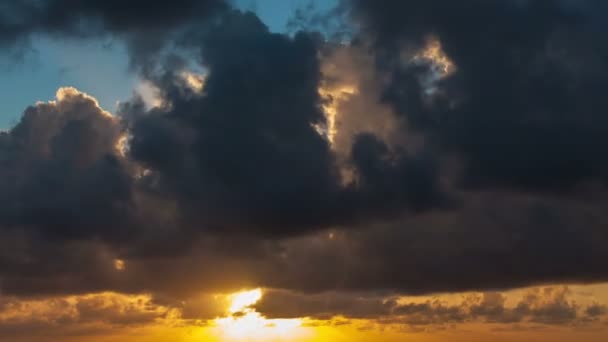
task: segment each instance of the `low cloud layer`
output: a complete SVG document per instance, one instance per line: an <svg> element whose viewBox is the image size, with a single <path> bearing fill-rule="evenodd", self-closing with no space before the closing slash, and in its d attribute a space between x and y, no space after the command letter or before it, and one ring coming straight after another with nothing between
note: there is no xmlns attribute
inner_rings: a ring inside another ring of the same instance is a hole
<svg viewBox="0 0 608 342"><path fill-rule="evenodd" d="M459 300L449 300L441 297L429 298L401 298L397 296L330 293L314 295L281 291L267 293L263 299L256 305L256 309L269 317L291 318L306 317L317 319L333 319L339 317L350 319L371 319L387 324L401 324L414 327L421 326L460 324L475 322L506 324L580 325L598 321L606 312L606 308L597 302L581 306L574 301L572 291L566 287L529 288L517 298L512 294L508 295L498 292L475 293L463 295Z"/></svg>
<svg viewBox="0 0 608 342"><path fill-rule="evenodd" d="M331 292L313 295L283 290L266 290L258 303L246 308L247 312L257 312L270 324L276 319L290 320L297 319L304 329L317 325L341 325L363 328L361 324L372 324L386 331L399 330L411 333L462 327L478 327L482 324L507 331L530 330L565 327L571 329L599 328L608 321L606 306L596 301L591 287L536 287L513 292L464 293L459 296L404 297L393 294L371 293L343 293ZM108 292L91 295L64 296L25 300L6 296L0 303L0 332L3 336L22 337L24 331L59 338L71 335L88 336L102 336L113 331L134 331L153 328L160 329L173 329L181 327L215 329L222 319L231 315L227 309L230 297L222 294L206 295L173 305L168 303L161 303L147 295L126 295Z"/></svg>

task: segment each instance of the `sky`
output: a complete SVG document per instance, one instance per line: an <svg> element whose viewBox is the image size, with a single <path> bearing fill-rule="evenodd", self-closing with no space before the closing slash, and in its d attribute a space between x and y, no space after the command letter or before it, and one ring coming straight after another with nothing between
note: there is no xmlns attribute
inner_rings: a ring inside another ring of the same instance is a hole
<svg viewBox="0 0 608 342"><path fill-rule="evenodd" d="M59 87L70 85L88 93L92 93L104 108L112 111L116 109L117 103L128 99L137 85L137 76L129 72L128 55L123 42L112 37L87 41L66 39L65 37L52 38L39 34L32 37L33 42L23 51L10 51L0 54L0 68L2 75L0 82L0 92L10 95L0 103L0 128L5 129L12 127L18 120L24 109L35 101L46 101L52 98ZM272 32L288 32L288 23L294 16L296 10L308 8L312 4L318 11L325 11L337 5L335 0L320 1L300 0L232 0L239 9L255 11Z"/></svg>
<svg viewBox="0 0 608 342"><path fill-rule="evenodd" d="M608 7L603 1L437 0L290 0L179 0L150 2L146 0L0 0L0 257L0 340L29 342L119 341L431 341L605 341L608 336L608 156L607 96L608 76Z"/></svg>

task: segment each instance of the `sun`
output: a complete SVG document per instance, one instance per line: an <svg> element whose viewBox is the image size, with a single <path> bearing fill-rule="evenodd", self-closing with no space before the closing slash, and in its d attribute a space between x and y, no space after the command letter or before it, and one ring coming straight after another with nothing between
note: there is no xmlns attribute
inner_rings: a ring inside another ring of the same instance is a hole
<svg viewBox="0 0 608 342"><path fill-rule="evenodd" d="M263 293L262 289L255 289L236 293L228 296L230 304L227 311L228 317L216 318L214 322L216 330L222 341L295 341L303 339L307 336L310 331L306 327L302 327L302 319L267 319L262 315L254 310L252 306L262 299Z"/></svg>
<svg viewBox="0 0 608 342"><path fill-rule="evenodd" d="M262 289L255 289L253 290L240 292L233 294L229 296L230 302L229 313L234 314L246 310L251 306L258 302L262 297Z"/></svg>

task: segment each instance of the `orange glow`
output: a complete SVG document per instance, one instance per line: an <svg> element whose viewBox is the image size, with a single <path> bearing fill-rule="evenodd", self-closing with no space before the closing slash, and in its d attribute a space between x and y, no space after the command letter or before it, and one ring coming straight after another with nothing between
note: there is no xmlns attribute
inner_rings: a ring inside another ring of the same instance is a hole
<svg viewBox="0 0 608 342"><path fill-rule="evenodd" d="M119 259L115 259L114 262L114 266L115 270L119 271L123 271L126 269L126 265L124 261L125 260Z"/></svg>
<svg viewBox="0 0 608 342"><path fill-rule="evenodd" d="M310 329L303 327L301 319L267 319L251 307L263 297L262 289L254 289L233 294L228 297L230 301L230 305L228 309L228 316L214 320L214 331L220 340L225 341L285 341L283 340L295 341L310 337Z"/></svg>
<svg viewBox="0 0 608 342"><path fill-rule="evenodd" d="M74 97L80 97L88 101L90 101L99 109L101 114L106 117L114 119L114 116L109 112L102 109L97 99L96 98L73 87L62 87L57 90L56 95L56 101L49 101L49 103L54 104L63 101L67 98Z"/></svg>

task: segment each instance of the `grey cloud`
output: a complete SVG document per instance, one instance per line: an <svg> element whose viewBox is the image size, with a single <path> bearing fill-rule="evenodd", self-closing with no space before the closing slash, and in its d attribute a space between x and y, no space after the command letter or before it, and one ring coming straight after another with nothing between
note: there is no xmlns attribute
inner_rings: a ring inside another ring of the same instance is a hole
<svg viewBox="0 0 608 342"><path fill-rule="evenodd" d="M127 225L132 197L131 180L126 164L116 147L121 134L121 128L118 121L98 106L94 99L71 88L63 88L58 91L57 102L40 103L27 109L17 125L0 136L2 162L0 169L3 181L1 185L3 202L7 203L0 211L0 222L4 228L33 229L40 234L51 238L99 236L106 238L116 238L127 235Z"/></svg>
<svg viewBox="0 0 608 342"><path fill-rule="evenodd" d="M185 37L181 44L198 52L202 64L208 71L201 97L195 96L186 89L179 77L181 63L172 60L162 73L152 78L168 105L140 114L141 106L126 104L120 114L131 119L132 133L130 156L137 162L152 170L160 191L166 191L177 199L189 220L205 229L230 231L234 229L255 231L260 234L286 235L326 227L332 224L364 222L374 217L406 210L426 210L442 206L444 196L432 156L410 156L404 153L396 153L395 160L373 136L359 136L353 147L353 164L358 174L358 182L345 185L338 172L337 160L330 148L329 142L316 132L314 126L326 124L319 89L322 75L319 58L319 36L301 32L292 37L272 33L252 14L233 11L220 16L217 22Z"/></svg>
<svg viewBox="0 0 608 342"><path fill-rule="evenodd" d="M594 304L589 306L585 311L585 312L589 317L593 318L598 317L604 315L608 312L607 306L597 303Z"/></svg>
<svg viewBox="0 0 608 342"><path fill-rule="evenodd" d="M384 324L399 324L413 327L422 326L442 326L478 322L508 325L521 324L568 325L574 326L588 323L587 318L590 311L595 312L600 305L594 304L583 307L576 304L567 288L563 287L547 287L528 289L522 297L513 304L506 304L507 296L514 295L497 292L489 292L468 294L456 302L448 302L439 295L426 299L409 298L389 293L382 294L343 292L329 292L314 295L303 293L284 291L268 291L255 308L268 317L277 318L288 318L307 317L320 320L330 320L340 317L350 320L367 319ZM597 311L596 318L606 313Z"/></svg>
<svg viewBox="0 0 608 342"><path fill-rule="evenodd" d="M310 317L317 319L330 319L336 316L344 315L350 318L375 318L389 314L393 304L390 298L388 299L380 295L374 296L367 293L362 294L333 292L318 294L306 294L281 290L275 290L273 291L266 291L261 301L254 306L256 310L262 313L269 318L287 318Z"/></svg>
<svg viewBox="0 0 608 342"><path fill-rule="evenodd" d="M455 153L463 159L465 171L461 176L462 184L476 188L500 187L538 192L567 192L582 182L593 180L605 182L607 160L598 151L604 149L606 122L602 113L606 103L602 91L607 79L604 56L607 50L605 20L600 19L605 13L605 4L599 1L583 1L576 5L563 1L474 1L463 3L446 0L422 1L387 1L382 3L354 0L347 2L355 21L361 25L361 40L370 40L379 71L390 81L384 86L383 101L390 104L414 126L426 133L442 152ZM418 80L428 67L403 62L404 52L410 49L422 48L429 36L437 39L458 70L436 83L436 95L430 97L430 105L424 101L426 90Z"/></svg>

